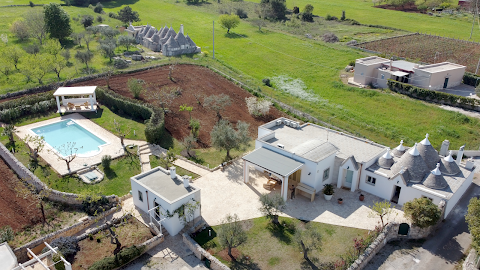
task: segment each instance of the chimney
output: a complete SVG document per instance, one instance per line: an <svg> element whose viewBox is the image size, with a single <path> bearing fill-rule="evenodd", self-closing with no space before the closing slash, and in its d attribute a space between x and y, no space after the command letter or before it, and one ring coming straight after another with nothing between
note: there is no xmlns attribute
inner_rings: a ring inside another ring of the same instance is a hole
<svg viewBox="0 0 480 270"><path fill-rule="evenodd" d="M470 170L473 169L474 165L474 161L473 158L469 158L466 162L465 168Z"/></svg>
<svg viewBox="0 0 480 270"><path fill-rule="evenodd" d="M185 188L187 188L191 185L189 185L190 181L190 176L186 175L184 175L183 178L183 183Z"/></svg>
<svg viewBox="0 0 480 270"><path fill-rule="evenodd" d="M169 168L170 172L170 175L171 179L175 179L176 177L176 167L173 167L173 166Z"/></svg>
<svg viewBox="0 0 480 270"><path fill-rule="evenodd" d="M393 58L393 56L390 60L390 64L389 68L390 72L392 70Z"/></svg>
<svg viewBox="0 0 480 270"><path fill-rule="evenodd" d="M447 156L449 147L449 142L448 140L444 140L442 143L440 151L439 155L440 154L442 156Z"/></svg>
<svg viewBox="0 0 480 270"><path fill-rule="evenodd" d="M465 145L464 145L462 146L461 146L457 154L457 158L456 161L457 165L460 165L461 161L463 156L464 150Z"/></svg>
<svg viewBox="0 0 480 270"><path fill-rule="evenodd" d="M180 26L179 34L180 33L184 34L184 27L182 23Z"/></svg>

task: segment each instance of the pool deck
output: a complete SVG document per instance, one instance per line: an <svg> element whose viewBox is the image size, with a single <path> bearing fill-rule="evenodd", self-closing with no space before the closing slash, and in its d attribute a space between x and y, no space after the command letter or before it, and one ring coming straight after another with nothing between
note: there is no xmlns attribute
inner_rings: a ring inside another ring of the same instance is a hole
<svg viewBox="0 0 480 270"><path fill-rule="evenodd" d="M67 119L73 119L81 126L107 143L107 144L100 147L101 151L96 155L88 157L76 157L70 164L71 171L68 171L65 161L61 160L53 151L48 151L52 148L47 144L40 155L43 159L51 165L53 169L61 175L66 175L92 165L99 164L103 155L109 155L115 158L123 155L124 151L119 138L110 132L86 118L77 113L67 115L23 126L17 127L17 135L23 139L27 134L32 135L36 135L30 129L50 124Z"/></svg>

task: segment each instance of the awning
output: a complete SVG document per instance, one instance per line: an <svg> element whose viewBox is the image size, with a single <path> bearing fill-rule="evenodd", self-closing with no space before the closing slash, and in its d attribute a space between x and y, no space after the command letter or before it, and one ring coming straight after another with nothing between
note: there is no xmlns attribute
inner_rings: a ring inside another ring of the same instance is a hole
<svg viewBox="0 0 480 270"><path fill-rule="evenodd" d="M83 86L79 87L59 87L53 95L56 96L64 96L89 95L93 95L97 86Z"/></svg>
<svg viewBox="0 0 480 270"><path fill-rule="evenodd" d="M409 75L409 73L400 71L394 71L390 73L395 76L402 77L408 75Z"/></svg>
<svg viewBox="0 0 480 270"><path fill-rule="evenodd" d="M259 148L251 153L243 157L243 160L247 161L251 163L274 173L285 177L293 173L302 167L304 164L293 159L272 151L265 148Z"/></svg>

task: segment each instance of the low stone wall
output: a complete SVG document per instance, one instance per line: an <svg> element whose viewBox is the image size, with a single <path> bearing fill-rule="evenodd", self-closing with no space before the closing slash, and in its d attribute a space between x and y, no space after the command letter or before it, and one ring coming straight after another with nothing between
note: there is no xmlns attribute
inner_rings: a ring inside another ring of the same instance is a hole
<svg viewBox="0 0 480 270"><path fill-rule="evenodd" d="M467 257L462 265L462 269L465 270L475 270L479 269L479 261L477 260L477 256L478 257L476 252L475 249L472 248L469 253Z"/></svg>
<svg viewBox="0 0 480 270"><path fill-rule="evenodd" d="M17 174L19 178L26 182L28 184L34 186L37 192L44 191L45 197L49 200L75 206L80 206L82 203L82 201L78 199L78 195L71 193L63 192L51 189L45 184L18 160L1 142L0 145L0 155L3 159L13 171ZM119 202L118 196L114 195L111 195L106 198L111 202Z"/></svg>
<svg viewBox="0 0 480 270"><path fill-rule="evenodd" d="M89 216L71 226L55 232L49 234L41 238L32 241L18 248L14 249L14 253L20 263L28 261L29 259L27 255L27 248L32 249L40 245L44 242L50 243L53 240L59 237L73 236L74 235L90 226L96 222L97 222L98 217ZM104 213L107 216L119 210L117 207L114 207Z"/></svg>
<svg viewBox="0 0 480 270"><path fill-rule="evenodd" d="M207 259L211 262L210 265L210 269L217 270L229 270L231 269L222 263L216 258L206 251L195 241L186 233L182 233L183 238L183 242L190 248L197 258L203 261Z"/></svg>

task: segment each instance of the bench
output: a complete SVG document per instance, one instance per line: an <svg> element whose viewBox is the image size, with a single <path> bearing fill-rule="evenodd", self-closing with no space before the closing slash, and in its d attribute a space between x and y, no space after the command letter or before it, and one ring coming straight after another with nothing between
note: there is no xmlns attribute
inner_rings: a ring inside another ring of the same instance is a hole
<svg viewBox="0 0 480 270"><path fill-rule="evenodd" d="M297 196L298 192L301 191L302 191L302 193L310 194L310 196L307 196L305 194L301 194L308 198L309 197L310 197L312 203L313 202L315 198L316 190L313 188L303 183L299 183L296 187L295 192L295 196Z"/></svg>

